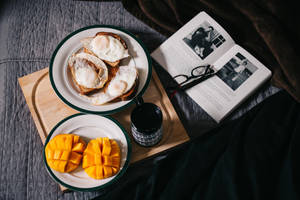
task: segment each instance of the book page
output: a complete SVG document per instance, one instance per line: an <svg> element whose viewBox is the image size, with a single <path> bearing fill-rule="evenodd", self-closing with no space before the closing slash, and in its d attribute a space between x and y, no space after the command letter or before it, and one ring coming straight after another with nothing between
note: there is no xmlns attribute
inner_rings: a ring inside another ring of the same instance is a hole
<svg viewBox="0 0 300 200"><path fill-rule="evenodd" d="M244 49L238 45L235 45L212 65L217 71L216 75L186 91L191 98L196 102L213 118L218 122L226 116L257 88L271 76L271 71Z"/></svg>
<svg viewBox="0 0 300 200"><path fill-rule="evenodd" d="M205 12L201 12L197 15L185 25L181 28L169 38L151 54L152 57L174 77L179 74L183 74L190 75L192 69L200 65L210 64L213 63L234 45L234 41L224 29Z"/></svg>

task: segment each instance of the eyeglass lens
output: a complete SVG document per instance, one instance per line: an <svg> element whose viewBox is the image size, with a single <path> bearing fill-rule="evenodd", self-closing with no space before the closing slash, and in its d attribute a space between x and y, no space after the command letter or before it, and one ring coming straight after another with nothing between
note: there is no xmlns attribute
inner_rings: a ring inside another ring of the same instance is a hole
<svg viewBox="0 0 300 200"><path fill-rule="evenodd" d="M204 74L205 74L207 67L205 66L199 66L195 68L194 68L191 73L192 75L193 76L197 76L195 77L200 76Z"/></svg>

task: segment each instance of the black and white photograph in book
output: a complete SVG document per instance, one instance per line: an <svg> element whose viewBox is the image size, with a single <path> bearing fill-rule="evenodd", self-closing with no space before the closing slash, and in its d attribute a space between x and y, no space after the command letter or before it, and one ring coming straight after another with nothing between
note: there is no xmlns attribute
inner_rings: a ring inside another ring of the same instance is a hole
<svg viewBox="0 0 300 200"><path fill-rule="evenodd" d="M225 42L225 38L217 31L206 21L202 22L204 23L201 23L199 27L198 27L190 33L185 37L183 39L184 42L202 59L204 59L209 55L222 44Z"/></svg>
<svg viewBox="0 0 300 200"><path fill-rule="evenodd" d="M221 79L233 90L235 90L247 80L258 68L240 53L237 53L234 57L229 60L217 73L216 75Z"/></svg>

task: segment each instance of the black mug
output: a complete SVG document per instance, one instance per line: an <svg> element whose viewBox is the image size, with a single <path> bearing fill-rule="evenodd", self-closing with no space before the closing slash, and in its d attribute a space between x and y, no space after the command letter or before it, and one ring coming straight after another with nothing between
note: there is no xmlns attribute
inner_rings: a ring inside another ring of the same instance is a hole
<svg viewBox="0 0 300 200"><path fill-rule="evenodd" d="M131 114L131 130L133 137L136 142L142 146L147 147L153 146L157 144L161 139L163 130L162 125L163 117L161 109L156 105L152 103L144 103L143 99L141 97L137 97L139 98L135 99L136 107L134 109Z"/></svg>

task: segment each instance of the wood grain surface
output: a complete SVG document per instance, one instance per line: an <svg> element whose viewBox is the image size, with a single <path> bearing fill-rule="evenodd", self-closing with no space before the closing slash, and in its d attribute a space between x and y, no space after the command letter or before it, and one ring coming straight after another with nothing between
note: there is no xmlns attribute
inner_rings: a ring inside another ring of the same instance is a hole
<svg viewBox="0 0 300 200"><path fill-rule="evenodd" d="M156 74L155 70L153 70L151 81L143 97L144 101L154 103L161 108L163 115L163 136L161 141L156 145L152 147L143 147L134 142L134 140L131 134L130 125L130 116L132 109L134 109L135 105L131 105L126 109L112 115L113 118L117 119L129 134L131 136L132 148L132 155L130 163L133 163L166 150L189 140L189 137L176 113L163 88ZM78 112L65 104L57 97L51 85L49 77L48 68L38 71L18 79L26 100L42 141L44 143L48 134L49 134L52 128L60 121L65 118ZM61 187L63 191L67 188Z"/></svg>
<svg viewBox="0 0 300 200"><path fill-rule="evenodd" d="M133 154L130 162L132 163L148 157L182 143L188 141L189 137L176 113L161 84L156 74L155 70L153 70L153 75L147 90L143 96L144 101L153 103L161 108L163 115L163 137L159 144L152 147L143 147L134 142L134 140L131 135L130 124L130 114L135 105L131 105L126 109L112 115L113 118L117 119L129 134L131 137ZM47 136L51 130L58 122L67 117L78 112L65 104L57 97L53 89L52 89L48 74L48 68L38 71L26 76L19 78L19 82L32 115L42 141L44 143Z"/></svg>

